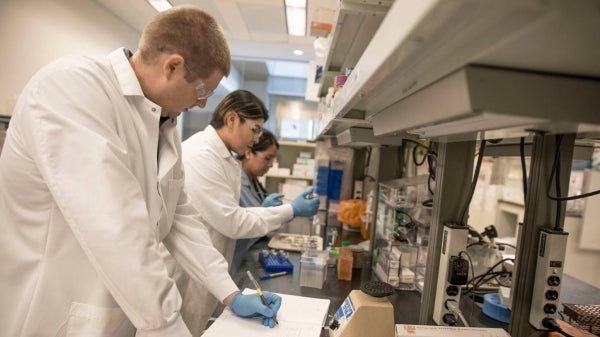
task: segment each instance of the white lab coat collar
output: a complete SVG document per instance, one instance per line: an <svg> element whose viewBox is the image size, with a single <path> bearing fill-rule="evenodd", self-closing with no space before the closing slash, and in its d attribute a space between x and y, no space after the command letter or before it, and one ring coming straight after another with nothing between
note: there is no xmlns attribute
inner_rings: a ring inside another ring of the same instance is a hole
<svg viewBox="0 0 600 337"><path fill-rule="evenodd" d="M161 107L145 97L138 79L131 65L124 49L125 48L118 48L110 53L108 57L111 64L115 72L115 76L124 96L138 96L146 102L150 108L149 110L153 112L153 116L158 123L162 109Z"/></svg>
<svg viewBox="0 0 600 337"><path fill-rule="evenodd" d="M230 150L228 149L223 141L218 134L216 129L212 125L208 125L204 131L206 135L207 142L212 146L221 157L225 159L230 158L235 161L240 162L235 158L234 158Z"/></svg>
<svg viewBox="0 0 600 337"><path fill-rule="evenodd" d="M123 48L119 48L109 54L109 59L112 66L115 71L115 75L123 93L126 96L144 96L142 88L136 75Z"/></svg>

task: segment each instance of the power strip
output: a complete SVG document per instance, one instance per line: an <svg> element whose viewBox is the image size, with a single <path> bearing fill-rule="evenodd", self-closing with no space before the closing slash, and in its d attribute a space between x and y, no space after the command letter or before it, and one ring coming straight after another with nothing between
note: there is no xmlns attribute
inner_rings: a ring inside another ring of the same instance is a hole
<svg viewBox="0 0 600 337"><path fill-rule="evenodd" d="M435 303L433 313L433 319L437 325L453 325L458 322L459 318L455 310L459 307L461 291L461 286L465 284L468 277L468 262L460 258L460 251L466 251L468 232L468 227L451 224L445 224L443 230L442 246L438 274ZM465 273L465 263L467 268Z"/></svg>
<svg viewBox="0 0 600 337"><path fill-rule="evenodd" d="M545 228L541 230L538 248L538 252L535 277L531 305L529 321L531 325L540 330L547 330L542 324L543 318L549 318L556 319L558 310L560 290L562 283L566 247L567 245L568 233Z"/></svg>

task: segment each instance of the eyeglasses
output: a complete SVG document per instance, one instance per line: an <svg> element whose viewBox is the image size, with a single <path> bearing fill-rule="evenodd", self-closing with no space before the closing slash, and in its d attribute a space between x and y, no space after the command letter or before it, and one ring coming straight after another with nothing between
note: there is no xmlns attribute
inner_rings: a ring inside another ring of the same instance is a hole
<svg viewBox="0 0 600 337"><path fill-rule="evenodd" d="M253 122L250 122L250 120L241 116L238 114L239 117L241 121L248 125L248 126L254 135L255 136L259 137L262 136L263 132L263 128L259 125ZM251 124L255 124L253 126L249 125Z"/></svg>
<svg viewBox="0 0 600 337"><path fill-rule="evenodd" d="M267 163L273 162L275 160L276 156L274 155L268 155L264 156L260 154L262 152L255 152L253 151L254 154L259 157L264 161Z"/></svg>
<svg viewBox="0 0 600 337"><path fill-rule="evenodd" d="M208 98L215 93L214 92L214 91L206 89L204 82L201 81L199 85L195 87L197 94L197 100L204 100ZM199 76L188 67L186 63L184 63L184 66L187 72L189 72L195 78L200 78Z"/></svg>

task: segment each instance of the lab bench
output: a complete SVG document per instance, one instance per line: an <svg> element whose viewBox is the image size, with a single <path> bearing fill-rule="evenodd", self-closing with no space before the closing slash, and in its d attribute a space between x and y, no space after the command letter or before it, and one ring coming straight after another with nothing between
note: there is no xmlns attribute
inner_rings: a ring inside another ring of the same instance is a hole
<svg viewBox="0 0 600 337"><path fill-rule="evenodd" d="M351 290L360 289L361 283L372 280L369 261L366 261L362 269L353 269L352 281L338 281L336 267L327 267L326 279L321 289L300 286L300 260L301 254L296 252L289 252L289 259L294 267L292 274L281 276L266 280L260 281L263 290L272 292L326 299L331 300L328 315L332 316L348 295ZM420 295L415 291L395 291L393 295L387 297L394 308L395 323L418 324ZM256 278L266 273L259 261L258 254L264 249L268 249L268 240L264 238L254 244L244 259L238 270L233 276L233 280L240 289L254 288L245 271L250 270ZM322 329L321 337L329 336L328 329ZM224 307L220 306L215 312L215 315L219 315ZM326 323L330 322L328 316Z"/></svg>
<svg viewBox="0 0 600 337"><path fill-rule="evenodd" d="M289 252L289 259L293 266L293 273L286 275L260 281L263 290L279 293L327 299L331 300L328 315L332 316L352 290L359 289L362 283L376 279L371 270L370 259L364 259L362 269L353 269L352 281L338 281L336 267L327 267L326 279L321 289L300 286L300 262L301 254L297 252ZM388 298L394 309L394 319L396 324L419 324L419 309L421 305L421 294L417 291L397 290ZM233 276L233 280L240 289L249 288L254 288L246 273L247 269L251 271L257 278L265 273L258 256L261 251L268 248L268 238L263 238L253 245L236 272ZM481 312L481 304L473 301L471 296L465 295L462 299L460 305L462 313L473 327L487 327L508 329L508 325L488 317ZM565 274L565 281L561 303L581 303L582 297L595 303L599 300L597 291L598 289L585 284ZM356 243L361 241L360 237L343 233L337 241L346 240ZM220 305L214 313L215 317L221 314L224 306ZM323 329L320 336L329 337L328 329ZM326 324L330 323L327 317Z"/></svg>
<svg viewBox="0 0 600 337"><path fill-rule="evenodd" d="M326 279L321 289L300 286L300 262L301 254L297 252L289 252L289 260L294 265L292 274L260 281L263 290L278 293L327 299L331 300L326 325L348 295L351 290L360 289L361 283L377 279L371 271L370 259L365 259L362 269L353 269L352 281L338 281L336 267L327 267ZM394 319L396 324L419 324L419 310L421 302L421 294L417 291L397 290L387 298L394 307ZM268 248L268 238L261 238L251 249L242 262L236 273L232 277L237 286L242 290L246 288L255 288L245 272L249 269L257 278L266 273L260 263L258 255L261 251ZM461 303L461 310L472 326L480 327L507 328L507 324L499 322L484 315L479 304L473 302L470 297L465 296ZM329 337L328 329L322 329L321 337ZM222 304L214 313L215 317L221 314L223 307ZM348 239L354 243L361 239L344 236L343 239Z"/></svg>

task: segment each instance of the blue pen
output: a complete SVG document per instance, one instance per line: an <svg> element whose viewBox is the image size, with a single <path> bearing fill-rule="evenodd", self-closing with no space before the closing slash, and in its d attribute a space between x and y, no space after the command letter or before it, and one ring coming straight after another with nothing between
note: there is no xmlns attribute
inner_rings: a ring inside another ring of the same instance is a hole
<svg viewBox="0 0 600 337"><path fill-rule="evenodd" d="M284 271L280 272L279 272L262 275L258 278L261 280L267 280L275 277L287 275L290 272Z"/></svg>

